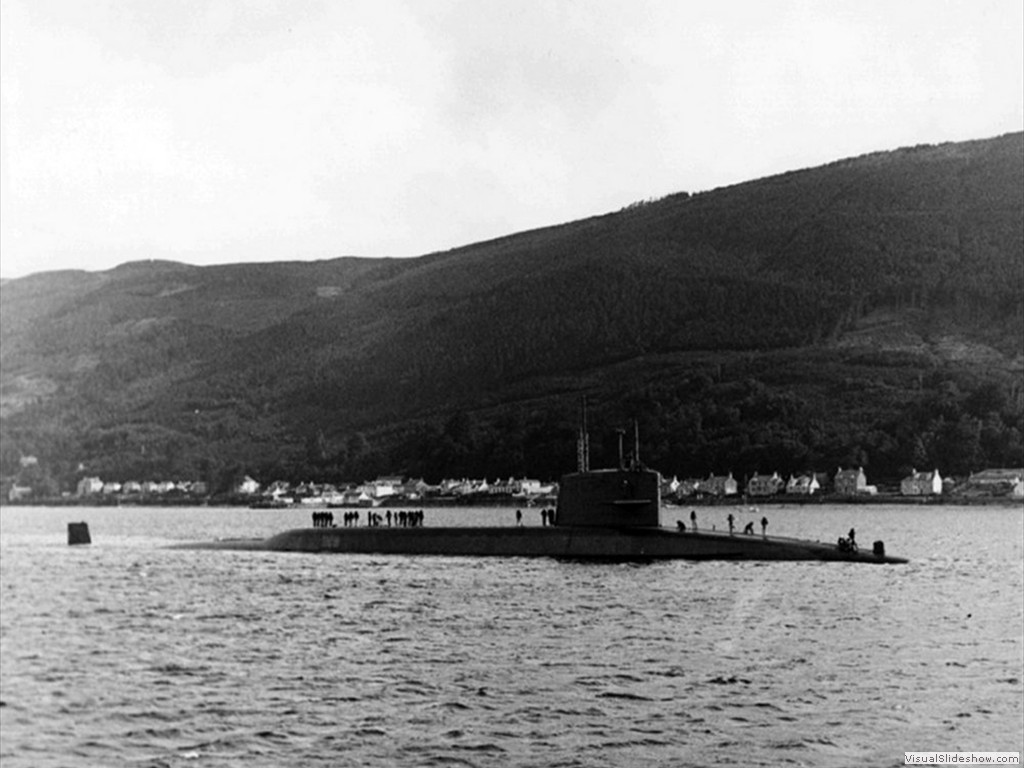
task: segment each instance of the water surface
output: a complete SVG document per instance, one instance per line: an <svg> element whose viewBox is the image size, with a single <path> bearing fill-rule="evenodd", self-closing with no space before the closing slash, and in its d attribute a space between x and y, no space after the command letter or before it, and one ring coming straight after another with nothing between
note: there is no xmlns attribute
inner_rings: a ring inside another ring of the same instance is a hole
<svg viewBox="0 0 1024 768"><path fill-rule="evenodd" d="M901 765L903 750L1021 750L1024 692L1024 512L1017 508L768 507L769 532L831 541L855 525L862 546L883 538L889 553L911 558L906 566L805 563L670 562L647 565L597 565L550 560L417 557L168 550L169 543L229 536L261 536L308 523L309 510L102 508L6 508L0 511L0 758L4 766L416 766ZM427 509L427 524L509 524L515 509ZM66 523L87 520L95 543L87 547L66 546ZM697 508L701 525L724 527L728 509ZM665 510L665 524L690 516L686 508ZM741 525L762 515L733 509ZM528 524L540 524L539 510L523 510Z"/></svg>

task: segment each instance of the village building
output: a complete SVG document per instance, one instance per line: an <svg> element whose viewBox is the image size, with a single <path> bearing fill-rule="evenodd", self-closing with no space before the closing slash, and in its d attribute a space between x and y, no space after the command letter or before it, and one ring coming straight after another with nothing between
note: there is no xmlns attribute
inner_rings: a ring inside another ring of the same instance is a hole
<svg viewBox="0 0 1024 768"><path fill-rule="evenodd" d="M514 495L532 496L536 496L551 492L552 486L543 484L540 480L529 478L523 478L517 481L518 485L518 489L514 491Z"/></svg>
<svg viewBox="0 0 1024 768"><path fill-rule="evenodd" d="M698 479L692 478L688 478L679 482L679 484L675 492L676 498L683 498L695 495L699 486L701 481Z"/></svg>
<svg viewBox="0 0 1024 768"><path fill-rule="evenodd" d="M835 494L844 496L873 495L877 493L877 488L872 485L868 485L865 473L862 467L844 470L840 467L837 471L834 481Z"/></svg>
<svg viewBox="0 0 1024 768"><path fill-rule="evenodd" d="M700 494L719 496L737 495L738 491L738 485L731 472L725 476L710 475L707 479L701 480L696 490Z"/></svg>
<svg viewBox="0 0 1024 768"><path fill-rule="evenodd" d="M766 475L756 474L749 479L747 483L747 494L751 496L770 496L779 493L785 484L777 472L770 475Z"/></svg>
<svg viewBox="0 0 1024 768"><path fill-rule="evenodd" d="M460 491L468 482L464 479L457 479L445 478L440 482L439 489L441 495L450 496L459 495Z"/></svg>
<svg viewBox="0 0 1024 768"><path fill-rule="evenodd" d="M475 482L466 478L456 480L444 481L442 486L446 494L456 496L468 496L475 492Z"/></svg>
<svg viewBox="0 0 1024 768"><path fill-rule="evenodd" d="M87 477L81 479L77 485L76 494L80 497L88 496L101 493L104 488L104 482L98 477Z"/></svg>
<svg viewBox="0 0 1024 768"><path fill-rule="evenodd" d="M912 469L911 474L902 479L900 489L902 496L940 495L943 490L943 481L937 469L931 472L923 472Z"/></svg>
<svg viewBox="0 0 1024 768"><path fill-rule="evenodd" d="M340 503L345 506L371 507L375 505L375 499L363 490L364 486L351 489L347 489L340 493Z"/></svg>
<svg viewBox="0 0 1024 768"><path fill-rule="evenodd" d="M415 500L420 499L432 492L435 489L427 483L421 478L410 478L402 483L398 491L402 497L409 500Z"/></svg>
<svg viewBox="0 0 1024 768"><path fill-rule="evenodd" d="M510 477L506 479L496 478L489 486L489 491L490 495L499 496L512 495L518 487L514 478Z"/></svg>
<svg viewBox="0 0 1024 768"><path fill-rule="evenodd" d="M291 494L291 484L286 481L278 480L271 483L264 491L262 495L270 499L283 501L286 498L290 498Z"/></svg>
<svg viewBox="0 0 1024 768"><path fill-rule="evenodd" d="M400 476L380 476L370 484L373 489L372 497L380 499L397 495L401 493L404 478Z"/></svg>
<svg viewBox="0 0 1024 768"><path fill-rule="evenodd" d="M329 499L335 495L333 486L325 484L315 484L311 483L301 486L307 490L302 496L298 497L299 504L310 506L322 506L327 503Z"/></svg>
<svg viewBox="0 0 1024 768"><path fill-rule="evenodd" d="M821 490L821 485L815 473L810 473L801 475L791 476L786 485L785 493L789 494L798 495L812 495Z"/></svg>
<svg viewBox="0 0 1024 768"><path fill-rule="evenodd" d="M662 477L660 491L663 497L671 497L676 495L680 486L680 482L676 476L674 476L670 479Z"/></svg>
<svg viewBox="0 0 1024 768"><path fill-rule="evenodd" d="M243 479L235 488L235 493L246 495L253 495L259 492L260 487L260 483L250 476L246 475ZM167 490L169 491L174 489L174 483L170 483L171 487Z"/></svg>
<svg viewBox="0 0 1024 768"><path fill-rule="evenodd" d="M1014 498L1024 498L1024 469L1018 468L992 468L971 474L964 486L964 494L971 495L1008 496Z"/></svg>
<svg viewBox="0 0 1024 768"><path fill-rule="evenodd" d="M8 501L13 502L21 501L31 496L33 492L32 488L28 486L22 486L15 482L8 490Z"/></svg>
<svg viewBox="0 0 1024 768"><path fill-rule="evenodd" d="M188 492L195 496L206 496L209 492L209 485L204 481L194 481L188 484Z"/></svg>
<svg viewBox="0 0 1024 768"><path fill-rule="evenodd" d="M295 489L295 496L300 499L315 498L321 497L323 492L323 486L319 484L311 482L302 482L297 485Z"/></svg>

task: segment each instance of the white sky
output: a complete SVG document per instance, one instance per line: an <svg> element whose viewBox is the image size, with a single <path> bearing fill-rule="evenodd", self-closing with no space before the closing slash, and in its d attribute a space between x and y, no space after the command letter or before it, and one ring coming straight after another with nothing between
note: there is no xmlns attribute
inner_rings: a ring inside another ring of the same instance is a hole
<svg viewBox="0 0 1024 768"><path fill-rule="evenodd" d="M130 260L161 257L196 264L361 256L411 256L618 209L637 200L711 188L882 149L993 136L1024 129L1024 2L1009 0L315 0L5 0L0 5L0 274L7 277L60 268L105 269Z"/></svg>

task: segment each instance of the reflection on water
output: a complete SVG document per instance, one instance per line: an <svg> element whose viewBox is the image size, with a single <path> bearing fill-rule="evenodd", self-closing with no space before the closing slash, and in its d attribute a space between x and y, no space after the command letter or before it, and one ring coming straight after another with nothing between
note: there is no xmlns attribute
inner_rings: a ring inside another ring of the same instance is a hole
<svg viewBox="0 0 1024 768"><path fill-rule="evenodd" d="M565 563L552 560L361 556L167 550L167 542L228 536L260 536L308 523L309 511L220 509L5 509L0 512L0 701L0 754L4 767L71 765L208 766L347 765L611 766L632 765L899 765L903 750L1021 750L1024 520L1021 508L766 508L772 533L833 540L855 525L862 543L883 537L888 552L911 558L909 566L802 563L673 562L639 566ZM427 510L427 524L512 524L515 510ZM66 523L89 521L93 546L66 547ZM701 523L723 525L727 509L697 508ZM689 508L665 512L666 525L689 515ZM540 524L539 510L523 510L528 523Z"/></svg>

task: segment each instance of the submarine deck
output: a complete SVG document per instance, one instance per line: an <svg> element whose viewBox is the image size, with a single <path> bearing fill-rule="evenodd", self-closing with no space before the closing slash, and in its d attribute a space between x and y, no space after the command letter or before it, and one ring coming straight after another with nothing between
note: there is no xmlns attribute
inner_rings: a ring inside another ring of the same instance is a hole
<svg viewBox="0 0 1024 768"><path fill-rule="evenodd" d="M583 560L642 561L673 559L710 560L809 561L840 561L891 564L906 563L907 559L875 554L869 550L852 551L841 550L834 544L792 538L707 531L679 532L668 528L534 527L420 527L304 528L289 530L265 539L235 539L173 545L179 549L246 550L321 553L352 553L455 556L546 557Z"/></svg>

